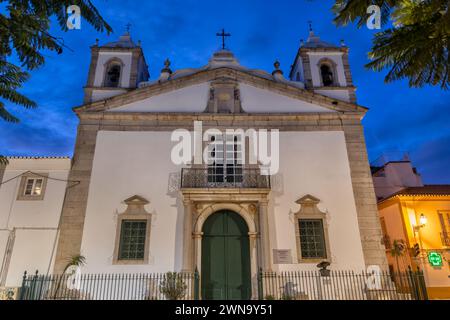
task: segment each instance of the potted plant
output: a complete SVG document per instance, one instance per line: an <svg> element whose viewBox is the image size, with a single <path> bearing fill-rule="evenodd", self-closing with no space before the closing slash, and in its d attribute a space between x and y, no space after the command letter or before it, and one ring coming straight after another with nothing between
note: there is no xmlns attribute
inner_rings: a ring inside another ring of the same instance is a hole
<svg viewBox="0 0 450 320"><path fill-rule="evenodd" d="M165 276L160 285L160 292L164 295L166 299L171 300L180 300L185 297L187 286L183 281L183 277L181 273L173 272L167 272Z"/></svg>

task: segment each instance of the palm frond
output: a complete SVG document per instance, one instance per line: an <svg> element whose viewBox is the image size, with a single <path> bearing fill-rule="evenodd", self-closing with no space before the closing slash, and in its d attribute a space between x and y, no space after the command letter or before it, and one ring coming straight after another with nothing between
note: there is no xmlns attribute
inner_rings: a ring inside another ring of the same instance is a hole
<svg viewBox="0 0 450 320"><path fill-rule="evenodd" d="M63 272L64 273L71 267L75 266L76 267L80 267L85 265L86 263L86 259L84 256L80 255L75 255L71 257L68 260Z"/></svg>
<svg viewBox="0 0 450 320"><path fill-rule="evenodd" d="M18 118L14 116L10 113L4 108L4 104L0 101L0 118L8 122L12 122L15 123L19 122L19 120Z"/></svg>
<svg viewBox="0 0 450 320"><path fill-rule="evenodd" d="M8 165L9 161L8 160L5 156L0 155L0 166L4 166Z"/></svg>

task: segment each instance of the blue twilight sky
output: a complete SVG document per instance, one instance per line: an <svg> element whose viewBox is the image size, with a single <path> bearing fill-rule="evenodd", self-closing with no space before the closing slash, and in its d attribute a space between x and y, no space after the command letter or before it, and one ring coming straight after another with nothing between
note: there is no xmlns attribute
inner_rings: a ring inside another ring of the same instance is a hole
<svg viewBox="0 0 450 320"><path fill-rule="evenodd" d="M307 21L312 19L315 32L324 40L337 43L343 38L350 49L350 64L357 91L358 104L371 108L363 121L370 160L376 159L382 152L407 151L424 179L425 183L450 183L450 92L430 87L419 89L409 89L406 80L384 85L383 79L386 72L377 73L365 70L363 66L368 62L367 53L371 46L371 39L375 31L351 26L336 28L332 21L331 8L333 1L318 0L274 1L223 1L175 0L153 1L119 0L94 0L95 4L104 17L112 26L115 33L109 36L95 32L86 22L82 21L81 29L62 33L55 23L51 33L63 37L65 44L74 51L66 50L62 55L46 52L46 65L33 73L21 91L39 103L39 109L29 111L15 105L8 109L21 118L21 123L13 124L0 121L0 154L8 155L53 156L72 155L78 121L71 108L81 104L83 96L82 87L86 84L90 55L89 47L99 38L101 44L116 39L124 30L127 23L132 23L131 32L134 41L141 40L152 78L157 78L167 56L172 62L172 69L203 66L221 42L214 34L223 27L233 35L226 43L244 66L272 71L274 59L278 59L286 76L298 49L300 39L307 38Z"/></svg>

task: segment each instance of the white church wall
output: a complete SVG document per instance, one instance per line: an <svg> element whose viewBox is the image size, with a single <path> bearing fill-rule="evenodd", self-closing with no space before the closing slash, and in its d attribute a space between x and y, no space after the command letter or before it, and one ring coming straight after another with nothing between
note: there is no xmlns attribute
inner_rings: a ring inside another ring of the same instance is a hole
<svg viewBox="0 0 450 320"><path fill-rule="evenodd" d="M308 193L321 200L318 206L320 210L327 213L329 241L331 256L331 269L340 269L360 271L365 268L351 180L350 171L344 135L342 132L280 132L280 167L279 174L273 180L270 207L270 220L275 229L271 239L273 249L290 249L294 264L282 264L273 266L279 270L317 270L316 263L297 263L297 250L295 236L295 227L294 214L299 211L300 205L294 202Z"/></svg>
<svg viewBox="0 0 450 320"><path fill-rule="evenodd" d="M203 83L161 94L139 101L111 109L107 112L202 112L206 109L209 91L209 83ZM258 88L242 83L239 85L243 111L250 113L273 113L296 112L334 112L327 108L315 105L310 103ZM94 91L95 100L99 100L98 99Z"/></svg>
<svg viewBox="0 0 450 320"><path fill-rule="evenodd" d="M193 85L166 93L161 94L129 104L124 105L110 110L110 112L203 112L205 109L208 101L209 83L205 82L197 85Z"/></svg>
<svg viewBox="0 0 450 320"><path fill-rule="evenodd" d="M6 245L10 233L16 229L16 236L12 250L9 267L2 267L2 276L6 277L6 283L12 286L19 285L18 274L26 270L37 269L42 270L42 268L36 268L46 263L48 265L53 244L55 240L55 231L57 227L62 207L67 179L70 167L70 158L10 158L3 177L3 182L7 182L0 186L0 230L2 231L0 239L0 263L4 260ZM48 174L43 200L17 200L21 176L28 171L40 174ZM33 261L32 257L36 258L36 265ZM23 236L23 247L20 241ZM29 246L25 242L30 242ZM6 268L8 272L5 276Z"/></svg>
<svg viewBox="0 0 450 320"><path fill-rule="evenodd" d="M123 93L127 92L127 90L114 89L112 90L103 89L99 90L93 90L92 93L92 97L91 99L93 102L109 98Z"/></svg>
<svg viewBox="0 0 450 320"><path fill-rule="evenodd" d="M314 92L315 92L322 95L337 99L343 101L350 102L350 98L349 91L346 89L341 90L337 89L328 90L324 90L320 89L322 90L314 90Z"/></svg>
<svg viewBox="0 0 450 320"><path fill-rule="evenodd" d="M81 252L87 259L87 265L84 272L164 272L181 268L182 228L182 204L177 190L171 191L169 185L171 176L180 174L181 169L170 161L171 144L170 139L170 132L119 132L99 131L97 140L87 206L85 224L82 241ZM125 211L126 207L122 201L134 195L139 195L151 202L145 207L152 215L149 249L149 263L145 265L112 265L116 233L117 215ZM179 179L174 186L178 187Z"/></svg>
<svg viewBox="0 0 450 320"><path fill-rule="evenodd" d="M299 57L295 66L294 67L292 74L292 81L300 81L304 82L305 81L304 72L303 68L302 59ZM297 76L298 73L298 78Z"/></svg>
<svg viewBox="0 0 450 320"><path fill-rule="evenodd" d="M171 148L175 144L170 142L171 132L122 132L100 131L98 135L92 173L81 249L81 253L88 259L84 272L162 272L181 269L183 222L183 207L178 189L181 166L174 165L170 159ZM332 268L362 270L364 264L344 138L342 132L280 132L280 171L275 181L281 179L281 183L274 183L270 204L270 220L272 249L291 249L294 263L296 258L296 243L294 226L291 215L300 208L294 201L306 194L310 194L321 199L320 208L328 213ZM117 215L125 211L126 207L122 201L134 195L140 195L151 202L145 206L147 211L153 214L151 227L149 263L145 265L113 265L113 255L116 236ZM277 265L273 267L283 270L316 269L315 264L294 264L288 265Z"/></svg>
<svg viewBox="0 0 450 320"><path fill-rule="evenodd" d="M250 113L273 113L306 112L331 112L330 109L319 106L303 101L265 90L241 83L240 86L240 91L243 111Z"/></svg>
<svg viewBox="0 0 450 320"><path fill-rule="evenodd" d="M117 58L121 60L123 64L123 67L121 71L121 80L120 87L128 88L130 85L130 76L131 72L132 52L111 52L103 51L99 53L96 67L94 83L94 86L98 87L102 86L104 78L105 72L105 66L109 60L113 58Z"/></svg>

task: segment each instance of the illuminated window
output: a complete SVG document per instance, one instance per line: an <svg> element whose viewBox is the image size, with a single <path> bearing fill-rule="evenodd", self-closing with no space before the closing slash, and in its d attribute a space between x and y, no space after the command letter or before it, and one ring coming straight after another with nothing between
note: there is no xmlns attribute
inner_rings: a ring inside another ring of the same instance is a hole
<svg viewBox="0 0 450 320"><path fill-rule="evenodd" d="M42 191L43 179L41 178L28 178L26 184L24 192L24 195L37 196L41 195Z"/></svg>
<svg viewBox="0 0 450 320"><path fill-rule="evenodd" d="M30 173L22 176L20 184L18 193L17 200L43 200L44 197L48 174L38 174L40 175Z"/></svg>

